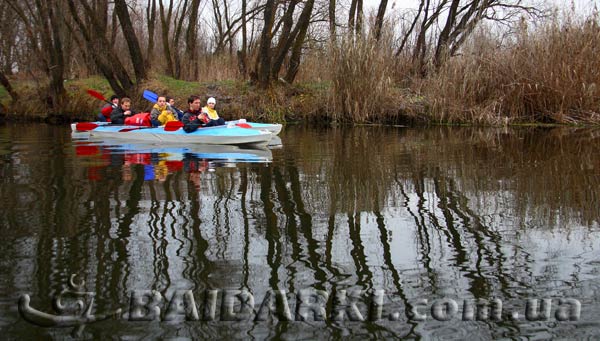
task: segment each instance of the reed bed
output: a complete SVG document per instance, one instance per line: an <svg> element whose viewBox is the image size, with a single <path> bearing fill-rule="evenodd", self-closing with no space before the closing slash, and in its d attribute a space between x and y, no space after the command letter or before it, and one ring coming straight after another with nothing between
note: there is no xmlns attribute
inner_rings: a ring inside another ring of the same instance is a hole
<svg viewBox="0 0 600 341"><path fill-rule="evenodd" d="M361 123L378 121L382 116L388 116L398 104L394 89L393 71L395 66L392 47L390 42L378 43L372 38L353 37L347 37L329 49L329 75L331 84L329 90L328 100L330 117L334 121Z"/></svg>
<svg viewBox="0 0 600 341"><path fill-rule="evenodd" d="M428 100L431 109L426 114L430 120L438 122L496 124L521 123L527 122L572 124L577 123L600 123L600 57L600 30L597 17L580 23L553 21L532 32L523 26L510 46L498 47L498 42L486 34L478 34L466 48L463 55L453 58L439 70L415 85Z"/></svg>

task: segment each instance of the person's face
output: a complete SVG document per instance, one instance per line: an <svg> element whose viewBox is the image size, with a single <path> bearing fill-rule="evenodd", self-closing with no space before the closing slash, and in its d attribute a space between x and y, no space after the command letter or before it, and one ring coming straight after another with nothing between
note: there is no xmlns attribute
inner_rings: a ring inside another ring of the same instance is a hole
<svg viewBox="0 0 600 341"><path fill-rule="evenodd" d="M166 105L166 101L165 97L158 97L157 104L162 107Z"/></svg>
<svg viewBox="0 0 600 341"><path fill-rule="evenodd" d="M129 110L130 110L131 106L131 103L129 102L123 102L122 105L122 109L126 111Z"/></svg>
<svg viewBox="0 0 600 341"><path fill-rule="evenodd" d="M195 110L199 110L200 106L201 106L201 102L200 99L197 99L193 101L190 105L190 109Z"/></svg>
<svg viewBox="0 0 600 341"><path fill-rule="evenodd" d="M215 103L213 102L209 102L207 103L208 105L211 109L215 107Z"/></svg>
<svg viewBox="0 0 600 341"><path fill-rule="evenodd" d="M169 104L173 106L174 104L175 106L175 100L174 99L170 99L168 102Z"/></svg>
<svg viewBox="0 0 600 341"><path fill-rule="evenodd" d="M120 104L119 103L119 99L117 98L116 98L112 100L112 103L116 105Z"/></svg>

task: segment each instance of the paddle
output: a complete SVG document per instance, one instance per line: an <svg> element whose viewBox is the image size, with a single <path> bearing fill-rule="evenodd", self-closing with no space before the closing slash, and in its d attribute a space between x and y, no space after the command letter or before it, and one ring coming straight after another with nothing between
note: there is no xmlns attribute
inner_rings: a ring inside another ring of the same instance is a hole
<svg viewBox="0 0 600 341"><path fill-rule="evenodd" d="M148 90L144 90L143 93L143 97L149 101L155 103L156 103L158 99L158 95L157 94L152 92Z"/></svg>
<svg viewBox="0 0 600 341"><path fill-rule="evenodd" d="M89 95L100 100L105 102L109 104L113 107L116 108L117 106L113 103L109 101L100 93L94 90L90 89L88 89L87 92Z"/></svg>
<svg viewBox="0 0 600 341"><path fill-rule="evenodd" d="M144 129L155 128L153 127L143 126L139 126L137 127L133 127L120 129L118 132L128 132L134 130Z"/></svg>

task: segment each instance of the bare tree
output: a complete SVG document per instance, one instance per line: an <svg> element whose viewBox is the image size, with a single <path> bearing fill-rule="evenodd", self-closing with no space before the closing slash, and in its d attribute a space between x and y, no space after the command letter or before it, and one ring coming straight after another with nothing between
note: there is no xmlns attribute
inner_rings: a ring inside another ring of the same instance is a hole
<svg viewBox="0 0 600 341"><path fill-rule="evenodd" d="M36 0L31 3L24 3L11 0L6 0L7 3L14 12L22 21L25 26L31 49L35 52L42 69L49 78L48 97L46 101L50 109L54 111L60 110L63 105L66 92L63 86L65 65L65 59L63 45L65 31L64 21L57 16L63 11L61 0L54 0L46 1Z"/></svg>
<svg viewBox="0 0 600 341"><path fill-rule="evenodd" d="M252 74L254 80L258 81L259 86L264 87L270 86L272 80L277 78L284 62L285 58L289 55L289 66L285 77L287 82L291 82L295 77L300 60L301 53L313 10L314 4L314 0L305 1L303 9L296 23L294 25L294 12L297 6L300 2L296 0L291 0L286 8L280 21L275 26L275 15L277 8L277 2L268 0L265 6L264 13L264 23L255 70ZM272 48L274 33L277 33L278 40L276 46Z"/></svg>
<svg viewBox="0 0 600 341"><path fill-rule="evenodd" d="M417 69L422 74L426 73L425 67L427 55L431 56L432 64L437 67L441 66L447 57L454 55L480 22L484 20L490 20L500 23L506 24L522 15L528 15L536 17L542 16L543 12L532 6L525 6L523 0L471 0L467 1L455 0L442 0L435 2L428 0L421 0L417 11L409 29L405 34L396 53L397 57L406 47L408 41L413 33L416 37L412 55ZM430 46L433 51L428 52Z"/></svg>
<svg viewBox="0 0 600 341"><path fill-rule="evenodd" d="M375 38L378 42L379 41L381 34L382 29L386 10L388 1L386 0L381 0L378 9L374 26L375 34Z"/></svg>
<svg viewBox="0 0 600 341"><path fill-rule="evenodd" d="M296 27L295 32L294 42L290 58L289 65L285 77L285 81L289 83L293 82L298 71L300 63L301 54L309 24L310 24L310 18L314 4L314 0L307 0L304 8L300 16Z"/></svg>
<svg viewBox="0 0 600 341"><path fill-rule="evenodd" d="M159 0L159 8L161 28L161 37L164 56L166 63L166 71L168 76L175 77L174 68L174 64L171 51L170 40L170 31L172 19L174 1L170 0L165 14L165 7L162 0Z"/></svg>
<svg viewBox="0 0 600 341"><path fill-rule="evenodd" d="M247 73L247 31L247 0L241 0L242 6L241 20L242 22L242 40L241 49L238 53L238 67L240 72L244 77Z"/></svg>
<svg viewBox="0 0 600 341"><path fill-rule="evenodd" d="M147 1L149 2L146 8L146 15L148 34L148 42L146 56L146 68L149 69L151 68L151 63L154 52L154 35L156 19L156 0Z"/></svg>
<svg viewBox="0 0 600 341"><path fill-rule="evenodd" d="M328 6L328 10L329 30L330 37L335 43L336 39L336 0L329 0Z"/></svg>
<svg viewBox="0 0 600 341"><path fill-rule="evenodd" d="M125 0L115 0L115 11L119 19L125 40L126 40L134 70L137 82L143 81L147 75L144 61L139 42L134 30Z"/></svg>
<svg viewBox="0 0 600 341"><path fill-rule="evenodd" d="M200 0L192 0L190 7L190 9L185 41L186 41L186 48L185 48L187 59L189 73L194 79L198 79L199 73L198 67L197 48L197 41L198 15L200 3Z"/></svg>
<svg viewBox="0 0 600 341"><path fill-rule="evenodd" d="M362 28L364 19L363 4L363 0L352 0L349 13L348 25L349 29L352 34L358 35L362 33Z"/></svg>
<svg viewBox="0 0 600 341"><path fill-rule="evenodd" d="M272 30L274 23L277 4L275 0L267 0L264 9L264 18L263 27L261 35L259 49L256 61L255 71L253 73L253 77L258 83L260 87L265 88L270 87L271 75L271 46L273 35Z"/></svg>
<svg viewBox="0 0 600 341"><path fill-rule="evenodd" d="M67 0L70 14L74 21L75 27L71 27L73 34L80 34L87 50L95 52L90 54L94 62L100 71L107 80L116 94L120 96L124 96L131 93L135 90L135 84L132 80L127 70L105 35L96 33L98 28L103 25L100 21L98 14L90 5L87 1L81 1Z"/></svg>

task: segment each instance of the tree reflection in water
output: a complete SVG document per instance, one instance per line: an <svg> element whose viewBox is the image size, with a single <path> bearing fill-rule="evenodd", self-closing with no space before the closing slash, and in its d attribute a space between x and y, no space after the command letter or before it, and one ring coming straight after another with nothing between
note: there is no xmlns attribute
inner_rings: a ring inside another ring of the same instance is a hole
<svg viewBox="0 0 600 341"><path fill-rule="evenodd" d="M94 336L128 333L133 335L214 337L248 335L256 337L338 337L350 334L358 336L436 337L453 336L505 337L551 335L591 335L598 322L590 321L573 333L571 324L547 322L505 321L501 322L415 321L411 313L419 299L503 299L505 307L518 309L525 298L575 297L585 302L582 319L600 311L594 289L600 281L593 255L597 248L600 178L599 135L597 129L514 128L505 129L449 128L406 129L375 127L316 129L288 127L282 135L284 148L255 154L260 164L228 157L211 160L209 151L194 151L136 150L84 143L71 146L52 128L41 128L43 143L14 135L10 141L15 150L2 165L2 197L18 199L6 202L1 224L8 227L7 240L26 239L31 246L27 251L8 246L1 256L12 284L20 273L10 269L25 268L30 280L1 289L32 293L32 297L46 298L59 291L71 273L84 274L88 289L96 293L97 310L108 310L127 301L131 289L155 289L168 298L178 289L192 289L200 301L206 289L244 289L253 293L258 306L269 290L281 289L291 293L307 288L327 291L384 289L387 307L400 314L397 323L386 318L378 322L348 323L329 319L321 324L262 322L130 326L126 321L86 329ZM20 210L24 188L35 188L41 199ZM8 323L11 335L23 335L24 321Z"/></svg>

